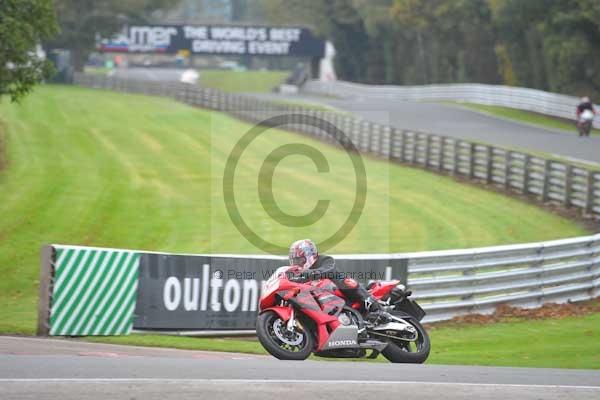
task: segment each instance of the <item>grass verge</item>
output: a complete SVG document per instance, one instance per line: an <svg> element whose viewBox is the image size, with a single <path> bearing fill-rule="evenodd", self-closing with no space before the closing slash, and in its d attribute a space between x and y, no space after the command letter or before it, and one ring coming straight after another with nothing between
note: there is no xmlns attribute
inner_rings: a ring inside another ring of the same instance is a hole
<svg viewBox="0 0 600 400"><path fill-rule="evenodd" d="M289 71L254 70L242 71L211 69L202 69L198 71L200 75L199 82L200 86L231 92L252 92L259 93L270 92L276 87L283 83L289 74ZM96 75L107 75L114 69L102 67L85 67L85 73Z"/></svg>
<svg viewBox="0 0 600 400"><path fill-rule="evenodd" d="M109 75L113 70L114 72L114 68L103 67L95 66L87 66L83 69L86 74L97 75Z"/></svg>
<svg viewBox="0 0 600 400"><path fill-rule="evenodd" d="M430 331L433 345L429 363L439 364L454 364L523 367L600 369L600 312L586 316L533 321L521 320L484 325L464 325L443 327Z"/></svg>
<svg viewBox="0 0 600 400"><path fill-rule="evenodd" d="M5 168L6 164L6 154L5 156L6 150L4 128L0 120L0 172Z"/></svg>
<svg viewBox="0 0 600 400"><path fill-rule="evenodd" d="M284 82L289 73L286 71L242 71L220 70L200 70L199 85L230 92L270 92L277 86Z"/></svg>

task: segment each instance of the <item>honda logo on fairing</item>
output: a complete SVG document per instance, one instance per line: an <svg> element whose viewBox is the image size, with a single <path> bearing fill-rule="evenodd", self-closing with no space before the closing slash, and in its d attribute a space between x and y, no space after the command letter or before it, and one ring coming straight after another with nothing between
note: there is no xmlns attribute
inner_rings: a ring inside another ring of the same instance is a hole
<svg viewBox="0 0 600 400"><path fill-rule="evenodd" d="M338 346L346 346L357 345L357 342L354 340L340 340L336 341L332 341L327 344L331 347Z"/></svg>

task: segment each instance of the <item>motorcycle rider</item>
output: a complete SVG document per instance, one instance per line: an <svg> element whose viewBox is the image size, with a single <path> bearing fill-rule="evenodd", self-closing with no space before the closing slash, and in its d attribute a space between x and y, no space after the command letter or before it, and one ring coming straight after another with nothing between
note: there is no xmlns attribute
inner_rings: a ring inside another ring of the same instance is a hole
<svg viewBox="0 0 600 400"><path fill-rule="evenodd" d="M353 279L346 277L335 269L335 262L333 257L322 254L320 256L316 245L311 239L302 239L292 243L289 249L289 258L290 266L297 268L296 273L288 278L295 282L306 282L315 280L326 279L331 280L344 295L352 301L359 301L364 305L362 310L367 320L377 323L382 322L387 314L383 309L380 303L374 298L358 282Z"/></svg>
<svg viewBox="0 0 600 400"><path fill-rule="evenodd" d="M581 98L581 102L576 109L577 125L579 132L579 136L589 136L589 128L591 128L591 122L597 113L589 97L586 96ZM585 124L589 124L586 129Z"/></svg>

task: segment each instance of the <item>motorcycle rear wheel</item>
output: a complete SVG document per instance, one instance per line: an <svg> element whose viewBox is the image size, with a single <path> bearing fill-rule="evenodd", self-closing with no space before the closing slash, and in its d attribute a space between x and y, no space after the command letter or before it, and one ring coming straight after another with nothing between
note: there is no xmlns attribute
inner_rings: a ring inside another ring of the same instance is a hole
<svg viewBox="0 0 600 400"><path fill-rule="evenodd" d="M579 136L582 137L589 136L592 126L592 122L590 121L586 121L584 122L579 122L578 124Z"/></svg>
<svg viewBox="0 0 600 400"><path fill-rule="evenodd" d="M257 336L261 344L270 354L279 359L284 360L304 360L309 357L314 348L314 340L312 334L307 331L298 331L295 335L285 329L286 322L282 321L278 314L273 311L266 311L258 316L256 328ZM282 335L287 336L282 339Z"/></svg>
<svg viewBox="0 0 600 400"><path fill-rule="evenodd" d="M416 319L410 318L405 318L405 320L415 327L418 333L418 339L414 342L406 342L406 341L390 339L387 346L382 350L382 355L392 363L424 363L428 357L430 352L430 339L425 329Z"/></svg>

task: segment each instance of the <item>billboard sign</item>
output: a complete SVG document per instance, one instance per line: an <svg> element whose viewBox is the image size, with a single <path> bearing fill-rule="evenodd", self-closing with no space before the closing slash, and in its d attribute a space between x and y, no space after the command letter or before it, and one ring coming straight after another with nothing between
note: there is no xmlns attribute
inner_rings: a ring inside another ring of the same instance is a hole
<svg viewBox="0 0 600 400"><path fill-rule="evenodd" d="M133 325L134 329L165 330L241 330L254 329L258 310L258 301L262 287L262 282L267 280L278 267L288 264L283 257L265 257L181 255L148 253L141 255L139 265L139 284ZM370 280L400 279L406 284L407 274L407 259L368 258L347 256L348 257L336 257L336 269L346 275L364 283Z"/></svg>
<svg viewBox="0 0 600 400"><path fill-rule="evenodd" d="M323 58L325 49L325 41L316 38L308 28L294 27L238 26L225 25L133 25L127 27L119 34L110 39L102 39L97 46L99 51L108 52L175 54L186 49L190 54L235 55L290 56L315 57Z"/></svg>

